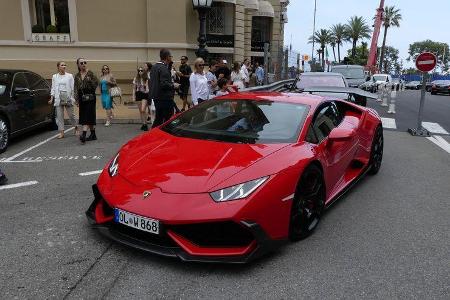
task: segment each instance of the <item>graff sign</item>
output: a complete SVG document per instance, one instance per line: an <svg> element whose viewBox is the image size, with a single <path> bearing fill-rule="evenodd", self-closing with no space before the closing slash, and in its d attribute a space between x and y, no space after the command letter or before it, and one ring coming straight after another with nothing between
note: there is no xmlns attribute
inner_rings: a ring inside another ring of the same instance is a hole
<svg viewBox="0 0 450 300"><path fill-rule="evenodd" d="M207 46L210 47L214 47L233 48L234 46L234 35L220 35L208 34L207 37Z"/></svg>
<svg viewBox="0 0 450 300"><path fill-rule="evenodd" d="M68 43L71 41L70 38L70 34L65 34L51 33L53 34L45 33L33 33L32 36L32 41L35 42L49 42L64 43Z"/></svg>

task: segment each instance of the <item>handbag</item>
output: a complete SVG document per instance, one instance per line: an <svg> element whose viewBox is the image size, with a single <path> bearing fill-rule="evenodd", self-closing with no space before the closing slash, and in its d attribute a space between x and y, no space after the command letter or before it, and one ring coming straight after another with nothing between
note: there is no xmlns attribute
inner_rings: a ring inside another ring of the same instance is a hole
<svg viewBox="0 0 450 300"><path fill-rule="evenodd" d="M120 87L116 85L117 86L115 86L111 88L110 89L110 95L112 98L121 97L122 97L122 92Z"/></svg>
<svg viewBox="0 0 450 300"><path fill-rule="evenodd" d="M95 95L91 94L83 94L81 98L82 102L87 102L96 100L95 99Z"/></svg>
<svg viewBox="0 0 450 300"><path fill-rule="evenodd" d="M72 102L67 92L68 91L59 91L59 93L60 105L65 106L71 106L72 104Z"/></svg>

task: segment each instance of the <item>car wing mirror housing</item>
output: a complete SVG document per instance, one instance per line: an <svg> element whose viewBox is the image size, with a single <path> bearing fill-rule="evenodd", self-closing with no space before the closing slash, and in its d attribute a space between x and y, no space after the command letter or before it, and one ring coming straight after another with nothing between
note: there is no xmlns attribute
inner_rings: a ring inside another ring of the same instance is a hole
<svg viewBox="0 0 450 300"><path fill-rule="evenodd" d="M346 141L352 139L356 134L355 130L354 129L344 128L340 128L336 127L330 132L329 139L331 141Z"/></svg>
<svg viewBox="0 0 450 300"><path fill-rule="evenodd" d="M28 88L16 87L14 90L14 94L17 95L23 95L30 94L31 92Z"/></svg>

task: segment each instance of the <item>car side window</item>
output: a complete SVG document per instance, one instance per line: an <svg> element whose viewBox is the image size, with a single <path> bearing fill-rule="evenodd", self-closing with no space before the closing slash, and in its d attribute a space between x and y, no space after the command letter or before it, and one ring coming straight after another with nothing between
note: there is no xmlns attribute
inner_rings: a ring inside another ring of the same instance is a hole
<svg viewBox="0 0 450 300"><path fill-rule="evenodd" d="M331 104L329 104L322 108L321 108L319 112L316 117L312 127L317 137L318 143L324 140L330 133L339 123L337 121L337 116Z"/></svg>
<svg viewBox="0 0 450 300"><path fill-rule="evenodd" d="M14 77L13 84L13 91L17 88L28 88L28 84L25 77L23 73L16 73Z"/></svg>
<svg viewBox="0 0 450 300"><path fill-rule="evenodd" d="M48 89L48 86L44 79L40 76L34 73L27 72L25 74L27 81L28 81L30 90L37 90Z"/></svg>

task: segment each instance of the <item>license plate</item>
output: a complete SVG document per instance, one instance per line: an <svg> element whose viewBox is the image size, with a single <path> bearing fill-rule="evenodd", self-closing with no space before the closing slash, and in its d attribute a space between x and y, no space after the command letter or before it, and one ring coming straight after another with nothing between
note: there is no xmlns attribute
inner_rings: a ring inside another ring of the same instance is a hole
<svg viewBox="0 0 450 300"><path fill-rule="evenodd" d="M121 224L143 231L149 232L155 234L159 234L159 221L157 220L141 216L121 210L116 208L114 211L114 221Z"/></svg>

